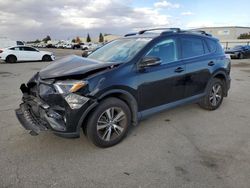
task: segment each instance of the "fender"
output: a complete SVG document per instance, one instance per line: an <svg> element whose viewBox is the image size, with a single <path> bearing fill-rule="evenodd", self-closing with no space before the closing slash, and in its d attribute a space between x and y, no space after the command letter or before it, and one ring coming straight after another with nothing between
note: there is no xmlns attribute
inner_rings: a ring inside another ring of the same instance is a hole
<svg viewBox="0 0 250 188"><path fill-rule="evenodd" d="M209 84L211 81L212 80L218 75L223 75L225 82L226 85L224 86L226 86L225 91L225 96L227 96L228 91L230 87L230 79L228 75L227 74L224 69L221 69L213 73L206 86L205 92L207 92Z"/></svg>
<svg viewBox="0 0 250 188"><path fill-rule="evenodd" d="M77 131L77 134L78 132L80 136L80 130L82 126L83 122L91 110L95 108L98 104L97 100L95 100L93 104L92 104L85 110L80 119L78 123L76 131Z"/></svg>
<svg viewBox="0 0 250 188"><path fill-rule="evenodd" d="M130 109L132 113L131 112L132 118L132 123L135 127L138 123L138 104L134 96L129 92L125 90L121 89L113 89L111 90L110 90L102 94L98 97L98 100L101 100L107 96L114 94L116 94L117 96L117 94L121 95L120 98L124 100L128 104Z"/></svg>

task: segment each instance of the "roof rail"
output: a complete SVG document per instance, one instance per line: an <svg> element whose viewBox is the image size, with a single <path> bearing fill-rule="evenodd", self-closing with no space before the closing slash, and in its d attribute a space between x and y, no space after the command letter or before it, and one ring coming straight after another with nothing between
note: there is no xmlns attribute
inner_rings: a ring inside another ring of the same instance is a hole
<svg viewBox="0 0 250 188"><path fill-rule="evenodd" d="M153 29L147 29L139 31L138 34L143 34L148 31L152 31L163 30L162 34L164 32L169 32L170 31L175 32L179 32L180 30L180 28L155 28Z"/></svg>
<svg viewBox="0 0 250 188"><path fill-rule="evenodd" d="M212 36L212 35L202 30L191 29L189 30L182 30L179 28L155 28L151 29L148 29L142 30L138 32L129 33L123 36L126 37L135 35L139 35L143 34L148 31L156 31L161 30L163 31L159 34L163 35L173 33L177 33L181 32L186 33L195 33L204 35L208 36Z"/></svg>
<svg viewBox="0 0 250 188"><path fill-rule="evenodd" d="M132 36L138 34L137 32L132 32L134 33L129 33L124 35L124 37Z"/></svg>
<svg viewBox="0 0 250 188"><path fill-rule="evenodd" d="M202 34L208 36L213 36L205 31L201 30L192 29L190 30L183 31L186 32L197 33Z"/></svg>

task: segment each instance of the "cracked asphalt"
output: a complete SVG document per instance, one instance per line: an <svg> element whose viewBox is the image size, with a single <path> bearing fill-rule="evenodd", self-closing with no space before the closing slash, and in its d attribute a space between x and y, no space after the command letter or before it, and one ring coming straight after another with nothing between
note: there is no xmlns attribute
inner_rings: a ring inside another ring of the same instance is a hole
<svg viewBox="0 0 250 188"><path fill-rule="evenodd" d="M101 149L94 146L82 135L80 139L66 139L58 137L48 132L43 133L38 136L30 136L20 125L15 116L14 111L21 101L21 93L18 88L20 84L27 81L34 74L49 63L38 62L10 64L0 63L0 70L0 184L0 188L15 187L21 188L46 187L113 187L180 187L201 188L205 187L228 188L249 188L250 182L250 60L232 60L232 86L228 96L223 102L222 106L217 111L208 111L201 109L195 104L179 107L153 116L141 122L138 127L133 127L125 140L113 148ZM82 51L64 50L53 50L58 57L74 53L79 55Z"/></svg>

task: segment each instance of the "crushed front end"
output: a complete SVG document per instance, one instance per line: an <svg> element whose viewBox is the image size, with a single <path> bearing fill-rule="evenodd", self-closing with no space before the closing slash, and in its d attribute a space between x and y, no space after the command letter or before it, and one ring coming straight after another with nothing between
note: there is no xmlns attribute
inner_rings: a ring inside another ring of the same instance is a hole
<svg viewBox="0 0 250 188"><path fill-rule="evenodd" d="M22 84L20 88L23 94L22 101L19 108L16 111L16 115L18 119L22 125L25 129L30 130L30 135L38 135L41 131L50 130L56 134L60 136L67 137L79 137L80 133L81 121L86 111L95 104L95 101L83 95L84 91L83 85L75 85L76 81L61 81L59 82L53 79L42 80L39 76L39 72L26 84ZM74 92L70 92L70 88L74 88ZM80 80L79 83L83 83ZM69 89L67 88L69 85Z"/></svg>

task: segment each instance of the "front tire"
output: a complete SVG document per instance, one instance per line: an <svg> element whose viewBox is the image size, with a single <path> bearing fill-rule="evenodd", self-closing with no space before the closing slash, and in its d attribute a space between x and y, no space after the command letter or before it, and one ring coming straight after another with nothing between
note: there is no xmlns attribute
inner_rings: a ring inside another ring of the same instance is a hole
<svg viewBox="0 0 250 188"><path fill-rule="evenodd" d="M52 61L52 60L51 56L47 55L44 55L42 59L42 61Z"/></svg>
<svg viewBox="0 0 250 188"><path fill-rule="evenodd" d="M206 94L206 95L199 104L200 106L201 107L208 110L216 110L221 104L223 100L225 87L224 84L225 83L221 80L216 78L214 78L209 84Z"/></svg>
<svg viewBox="0 0 250 188"><path fill-rule="evenodd" d="M131 122L131 113L129 108L127 104L121 100L116 98L108 98L100 102L98 106L90 115L88 120L86 129L88 138L98 147L109 147L117 144L123 140L126 136Z"/></svg>

